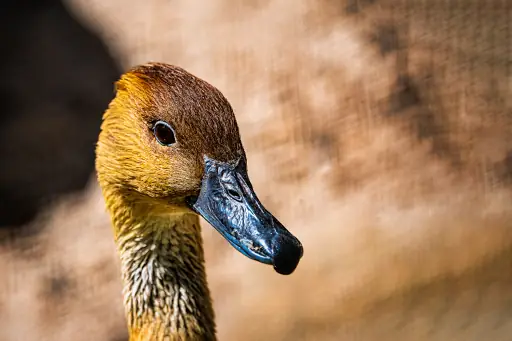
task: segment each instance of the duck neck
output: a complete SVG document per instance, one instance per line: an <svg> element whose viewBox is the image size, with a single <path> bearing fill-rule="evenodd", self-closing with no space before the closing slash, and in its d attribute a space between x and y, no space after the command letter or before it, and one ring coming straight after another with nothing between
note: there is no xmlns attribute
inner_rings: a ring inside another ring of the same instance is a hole
<svg viewBox="0 0 512 341"><path fill-rule="evenodd" d="M184 341L216 341L215 332L214 316L204 268L204 256L198 216L191 213L177 213L169 215L136 214L138 210L128 209L126 204L123 209L117 210L111 206L117 247L120 255L125 309L131 341L179 340Z"/></svg>

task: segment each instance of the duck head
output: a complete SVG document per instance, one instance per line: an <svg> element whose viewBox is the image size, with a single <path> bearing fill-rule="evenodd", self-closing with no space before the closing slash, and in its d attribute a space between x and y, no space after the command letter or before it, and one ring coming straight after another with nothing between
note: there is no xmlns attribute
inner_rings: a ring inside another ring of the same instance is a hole
<svg viewBox="0 0 512 341"><path fill-rule="evenodd" d="M124 74L116 84L116 97L105 114L97 150L97 163L98 177L103 189L122 192L124 197L151 206L151 210L167 214L194 212L200 215L216 229L233 247L249 258L267 264L271 264L279 274L289 274L293 272L303 254L302 245L260 202L248 177L246 156L240 139L238 126L231 106L221 92L211 85L180 68L165 64L153 63L136 67Z"/></svg>

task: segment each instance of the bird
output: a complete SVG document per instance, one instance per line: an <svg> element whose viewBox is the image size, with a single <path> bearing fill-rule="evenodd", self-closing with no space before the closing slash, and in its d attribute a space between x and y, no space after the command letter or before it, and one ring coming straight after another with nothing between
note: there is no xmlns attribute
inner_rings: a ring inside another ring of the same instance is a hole
<svg viewBox="0 0 512 341"><path fill-rule="evenodd" d="M272 266L277 273L287 275L293 273L303 255L303 247L300 241L291 233L266 209L258 198L248 176L247 159L234 112L229 102L216 87L178 66L154 61L129 68L115 83L115 94L104 113L96 146L95 167L98 181L111 222L120 265L126 319L130 341L192 341L217 341L215 317L205 271L205 261L200 222L200 216L221 234L237 251L253 260Z"/></svg>

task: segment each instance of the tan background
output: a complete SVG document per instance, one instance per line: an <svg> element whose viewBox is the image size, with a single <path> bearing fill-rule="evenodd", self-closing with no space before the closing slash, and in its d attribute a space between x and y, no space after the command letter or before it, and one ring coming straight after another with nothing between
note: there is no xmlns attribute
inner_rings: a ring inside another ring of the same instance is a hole
<svg viewBox="0 0 512 341"><path fill-rule="evenodd" d="M178 64L219 88L234 106L249 161L249 173L263 203L304 243L305 255L295 274L285 277L235 252L208 224L203 224L209 281L214 299L220 340L510 340L512 333L512 214L511 206L512 150L512 4L506 0L400 0L294 1L290 0L212 1L159 0L139 1L68 0L63 4L72 17L100 38L121 69L150 60ZM0 246L0 340L82 340L115 341L126 340L116 255L108 220L93 173L85 190L58 197L24 229L33 232L24 237L5 237ZM84 93L109 93L112 80L106 77L101 86L89 86ZM65 72L81 74L69 87L88 81L88 72L77 66Z"/></svg>

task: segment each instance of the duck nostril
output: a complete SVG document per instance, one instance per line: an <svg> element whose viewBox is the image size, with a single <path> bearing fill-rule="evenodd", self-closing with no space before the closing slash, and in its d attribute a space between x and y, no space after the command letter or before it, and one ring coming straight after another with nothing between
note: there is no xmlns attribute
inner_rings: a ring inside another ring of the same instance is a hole
<svg viewBox="0 0 512 341"><path fill-rule="evenodd" d="M239 192L234 189L230 188L227 188L226 191L228 194L230 196L235 200L240 202L242 199L242 198Z"/></svg>

